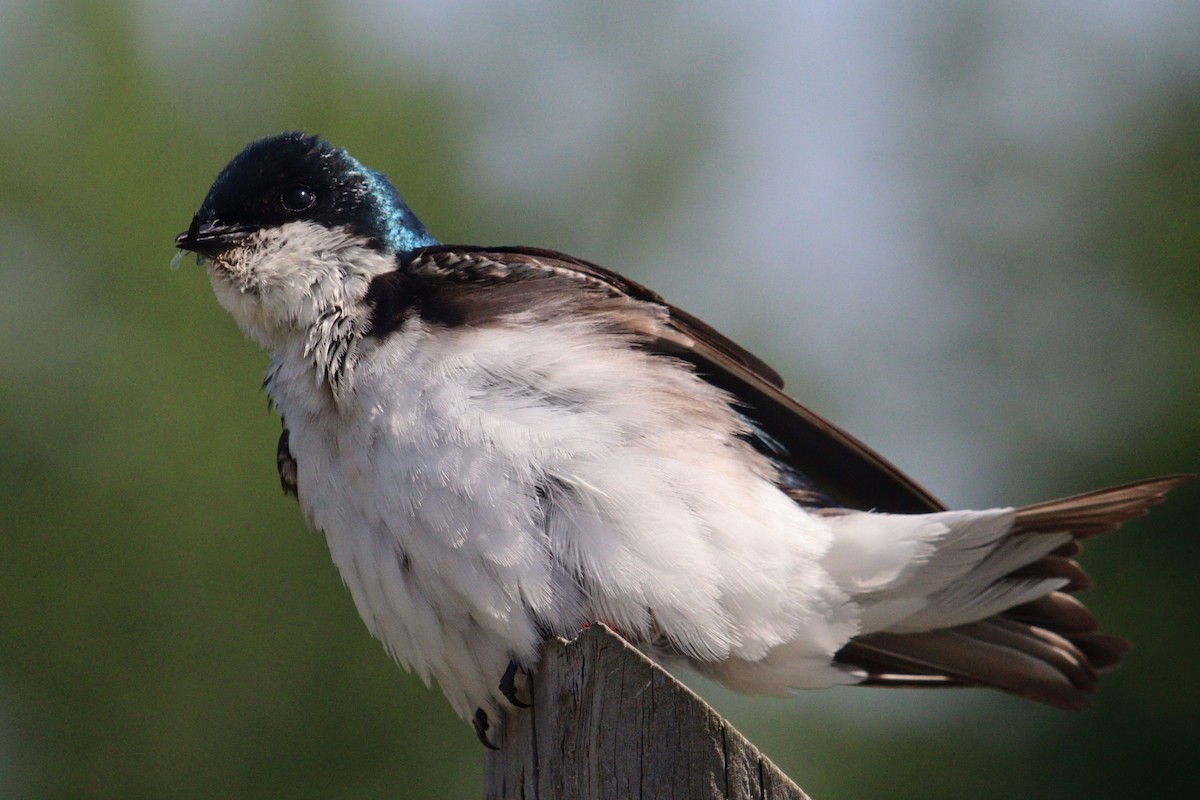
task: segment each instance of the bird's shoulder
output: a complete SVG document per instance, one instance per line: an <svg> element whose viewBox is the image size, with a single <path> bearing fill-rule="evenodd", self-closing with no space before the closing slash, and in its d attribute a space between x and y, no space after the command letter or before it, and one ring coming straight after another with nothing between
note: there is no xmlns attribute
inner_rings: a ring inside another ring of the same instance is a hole
<svg viewBox="0 0 1200 800"><path fill-rule="evenodd" d="M372 310L371 334L385 336L408 315L416 313L435 325L480 325L508 318L524 321L569 312L612 316L611 322L646 340L675 340L680 348L709 350L780 390L783 386L783 378L766 363L702 321L665 301L660 295L641 284L605 267L554 250L512 246L493 247L442 245L418 249L400 263L398 270L375 277L368 291L367 301Z"/></svg>

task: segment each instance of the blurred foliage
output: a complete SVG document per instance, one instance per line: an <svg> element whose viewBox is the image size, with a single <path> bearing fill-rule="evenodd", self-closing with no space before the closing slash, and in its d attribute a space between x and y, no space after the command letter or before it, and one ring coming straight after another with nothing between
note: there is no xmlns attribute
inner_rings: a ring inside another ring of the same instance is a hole
<svg viewBox="0 0 1200 800"><path fill-rule="evenodd" d="M273 463L277 424L254 391L266 357L240 338L196 269L168 272L172 236L184 227L216 171L248 139L291 127L320 132L391 175L431 226L447 240L495 237L497 220L466 174L470 144L488 124L451 85L438 84L416 64L394 65L381 76L364 66L380 54L349 51L329 34L332 7L310 2L251 25L205 60L191 28L159 29L159 46L187 52L171 71L147 54L138 5L79 1L4 7L0 24L0 351L0 796L41 798L462 797L479 795L482 754L468 726L452 716L439 694L394 667L364 630L318 536L304 530L294 504L279 493ZM1113 796L1184 791L1193 781L1197 695L1184 688L1198 654L1194 617L1199 493L1191 489L1128 534L1120 550L1104 541L1089 548L1088 565L1104 579L1089 598L1111 626L1140 642L1128 665L1084 715L1071 716L1001 699L830 693L822 700L722 702L740 726L816 797ZM1061 489L1195 467L1200 439L1197 292L1200 89L1194 80L1174 86L1151 119L1135 102L1127 112L1151 132L1101 172L1077 174L1045 191L1061 192L1094 269L1133 292L1159 318L1174 356L1154 390L1171 394L1129 439L1096 445L1105 458L1061 465L1035 431L1021 431ZM605 151L615 178L604 200L620 210L602 230L612 254L635 248L615 231L648 237L712 142L699 80L661 86L629 135ZM912 710L896 731L861 721L875 702L896 718ZM567 229L547 244L567 247L585 232ZM571 226L559 207L542 211L555 225Z"/></svg>

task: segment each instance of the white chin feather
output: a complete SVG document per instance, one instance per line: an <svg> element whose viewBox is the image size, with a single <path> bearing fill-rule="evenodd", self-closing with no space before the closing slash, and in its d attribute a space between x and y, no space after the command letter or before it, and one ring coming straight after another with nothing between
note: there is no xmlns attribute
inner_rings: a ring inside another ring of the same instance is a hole
<svg viewBox="0 0 1200 800"><path fill-rule="evenodd" d="M208 273L218 300L247 335L266 348L274 348L289 336L309 328L327 308L353 307L361 302L371 278L395 268L394 256L369 248L365 239L342 229L332 229L308 222L295 222L256 232L236 248L208 263Z"/></svg>

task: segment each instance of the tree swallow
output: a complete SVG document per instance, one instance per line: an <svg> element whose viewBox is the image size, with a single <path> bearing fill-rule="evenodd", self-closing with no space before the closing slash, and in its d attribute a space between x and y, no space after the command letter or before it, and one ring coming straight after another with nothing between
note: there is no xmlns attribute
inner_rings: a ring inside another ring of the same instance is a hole
<svg viewBox="0 0 1200 800"><path fill-rule="evenodd" d="M1193 476L1157 478L1021 508L953 511L875 452L785 394L780 376L752 354L641 285L589 262L540 248L439 245L386 178L319 138L287 133L252 142L222 170L177 246L202 257L219 302L248 336L271 352L264 387L285 423L277 454L281 482L326 542L367 628L401 664L437 684L488 745L488 719L507 701L521 706L514 675L537 667L541 642L602 621L658 661L687 664L737 691L784 695L796 689L839 685L991 687L1050 705L1077 709L1128 646L1105 633L1073 594L1090 583L1074 559L1082 539L1120 526Z"/></svg>

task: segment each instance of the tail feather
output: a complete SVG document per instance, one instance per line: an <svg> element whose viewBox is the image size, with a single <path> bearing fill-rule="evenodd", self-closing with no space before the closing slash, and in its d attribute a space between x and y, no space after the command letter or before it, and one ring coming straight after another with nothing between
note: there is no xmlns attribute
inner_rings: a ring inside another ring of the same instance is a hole
<svg viewBox="0 0 1200 800"><path fill-rule="evenodd" d="M1082 552L1082 545L1077 539L1071 539L1053 550L1048 554L1068 558L1073 558Z"/></svg>
<svg viewBox="0 0 1200 800"><path fill-rule="evenodd" d="M1072 642L1085 653L1098 673L1102 675L1110 673L1118 667L1121 659L1131 648L1131 643L1123 638L1097 632L1071 637Z"/></svg>
<svg viewBox="0 0 1200 800"><path fill-rule="evenodd" d="M1039 599L1010 608L1005 614L1006 618L1044 628L1063 635L1093 633L1099 626L1095 618L1079 600L1061 591L1056 591Z"/></svg>
<svg viewBox="0 0 1200 800"><path fill-rule="evenodd" d="M944 685L989 686L1058 707L1075 708L1081 707L1083 694L1069 676L1078 672L1077 665L1065 666L1062 658L1050 657L1030 642L1018 648L993 641L979 631L993 627L988 623L974 623L958 628L911 634L874 634L854 640L843 649L843 653L870 663L876 668L863 683L867 685L912 685L913 676L942 678Z"/></svg>
<svg viewBox="0 0 1200 800"><path fill-rule="evenodd" d="M1072 558L1081 550L1079 540L1118 528L1122 523L1142 515L1165 498L1166 493L1196 476L1178 475L1137 482L1019 508L1005 542L1028 535L1069 534L1072 539L996 578L998 582L1027 581L1059 586L1040 597L1024 600L986 619L945 628L909 633L881 631L855 637L838 652L836 661L865 672L864 685L895 686L986 686L1058 707L1082 708L1087 694L1095 690L1098 677L1116 668L1130 644L1123 639L1098 632L1098 623L1084 605L1070 595L1091 585L1091 579Z"/></svg>
<svg viewBox="0 0 1200 800"><path fill-rule="evenodd" d="M1064 582L1059 591L1070 593L1075 593L1091 587L1094 581L1077 562L1068 558L1052 555L1048 555L1036 561L1014 570L1006 575L1008 579L1021 578L1059 578Z"/></svg>
<svg viewBox="0 0 1200 800"><path fill-rule="evenodd" d="M1069 530L1077 540L1117 529L1123 522L1148 514L1149 508L1162 502L1169 491L1194 479L1194 475L1175 475L1141 481L1035 504L1019 509L1013 530L1013 534Z"/></svg>

